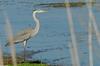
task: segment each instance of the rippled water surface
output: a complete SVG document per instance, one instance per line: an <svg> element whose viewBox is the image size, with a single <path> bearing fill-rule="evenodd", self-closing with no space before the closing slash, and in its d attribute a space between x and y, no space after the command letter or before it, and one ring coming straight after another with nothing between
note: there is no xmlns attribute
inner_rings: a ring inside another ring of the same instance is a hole
<svg viewBox="0 0 100 66"><path fill-rule="evenodd" d="M1 0L0 3L0 36L0 40L2 44L4 52L8 52L9 48L10 47L4 47L4 46L6 43L7 37L5 31L5 20L4 13L6 13L9 18L11 22L14 35L19 32L29 27L34 27L35 25L35 23L32 17L32 10L37 9L43 9L48 11L48 12L40 14L37 14L38 17L40 21L41 25L40 30L37 36L32 38L28 41L27 50L32 50L37 51L42 50L45 52L42 52L35 54L30 58L34 59L38 59L44 61L48 63L55 64L60 64L64 66L72 66L71 59L70 51L70 47L69 47L71 43L70 30L68 22L66 8L60 7L61 8L46 7L42 6L38 6L37 4L44 3L55 3L64 2L64 0L8 0ZM88 10L86 6L82 6L84 7L73 7L71 8L73 19L75 32L77 41L77 45L80 59L81 66L88 66L88 42L87 40L88 36L88 31L87 33L88 27ZM100 45L99 47L97 40L96 42L95 33L94 36L93 40L94 62L94 66L100 66L99 59L100 61L99 50ZM92 9L94 14L96 18L96 22L99 29L100 21L99 23L100 17L99 19L100 14L99 7L96 7L99 5L94 5ZM17 52L21 52L23 49L23 48L22 44L17 44L19 45L16 45ZM45 51L46 50L48 51Z"/></svg>

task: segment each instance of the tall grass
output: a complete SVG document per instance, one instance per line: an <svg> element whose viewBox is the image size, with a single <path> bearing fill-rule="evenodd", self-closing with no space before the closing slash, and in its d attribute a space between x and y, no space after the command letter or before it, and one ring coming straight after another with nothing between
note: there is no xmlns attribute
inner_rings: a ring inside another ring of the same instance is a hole
<svg viewBox="0 0 100 66"><path fill-rule="evenodd" d="M13 37L12 29L9 18L6 16L5 15L6 19L6 30L8 38L10 44L11 54L13 65L13 66L17 66L16 59L16 50L14 46Z"/></svg>
<svg viewBox="0 0 100 66"><path fill-rule="evenodd" d="M4 66L3 59L3 57L1 45L0 46L0 65Z"/></svg>
<svg viewBox="0 0 100 66"><path fill-rule="evenodd" d="M75 66L80 66L80 63L78 53L77 45L76 38L74 30L74 27L73 20L70 7L67 7L66 9L67 11L68 21L71 35L72 43L71 47L72 46L70 49L71 51L72 65ZM69 0L65 0L65 2L69 3ZM69 4L68 4L69 6L71 5Z"/></svg>
<svg viewBox="0 0 100 66"><path fill-rule="evenodd" d="M89 27L88 32L89 36L88 34L88 39L89 53L89 66L94 66L93 57L93 53L92 40L92 34L93 30L92 29L94 28L96 35L97 39L100 45L100 37L98 28L96 22L95 17L92 11L92 4L90 3L94 0L89 0L89 3L87 5L89 16Z"/></svg>
<svg viewBox="0 0 100 66"><path fill-rule="evenodd" d="M92 11L92 2L94 1L90 0L88 1L90 3L87 4L89 15L89 23L88 28L89 26L88 33L88 39L89 53L89 66L93 66L93 53L92 49L93 51L92 46L92 23L94 28L95 29L96 35L96 36L98 39L99 44L100 42L100 38L99 31L97 27L96 21ZM68 19L70 30L72 42L72 47L74 48L70 48L71 50L71 51L72 65L75 66L80 66L80 63L78 54L77 50L78 52L77 45L74 29L74 26L71 12L70 7L69 7L65 8L67 9ZM65 0L65 2L69 3L69 0ZM68 5L70 6L70 4Z"/></svg>

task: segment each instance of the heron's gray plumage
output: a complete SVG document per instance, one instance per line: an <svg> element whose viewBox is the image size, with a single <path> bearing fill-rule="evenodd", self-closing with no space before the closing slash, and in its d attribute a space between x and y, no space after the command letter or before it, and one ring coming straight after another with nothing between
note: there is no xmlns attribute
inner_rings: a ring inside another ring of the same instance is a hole
<svg viewBox="0 0 100 66"><path fill-rule="evenodd" d="M26 39L26 41L30 39L32 36L31 37L33 29L31 28L27 28L27 29L20 32L15 36L14 35L13 40L14 44L23 43ZM9 40L6 45L7 47L9 44Z"/></svg>

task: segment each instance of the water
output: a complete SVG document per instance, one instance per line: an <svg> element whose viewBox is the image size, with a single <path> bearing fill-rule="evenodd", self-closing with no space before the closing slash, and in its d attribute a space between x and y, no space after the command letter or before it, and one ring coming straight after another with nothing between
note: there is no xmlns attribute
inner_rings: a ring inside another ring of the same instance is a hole
<svg viewBox="0 0 100 66"><path fill-rule="evenodd" d="M34 21L32 17L32 10L35 9L44 9L49 11L47 13L39 14L38 13L38 17L40 21L41 25L40 30L38 34L34 39L34 37L28 41L28 45L26 46L30 47L26 49L29 50L35 50L33 51L48 49L60 48L61 49L52 50L46 51L48 52L43 52L36 54L32 56L32 59L38 59L44 61L51 64L60 64L64 66L70 66L72 65L71 61L71 57L70 53L69 44L71 44L71 40L69 28L67 17L66 8L57 8L37 6L34 5L38 3L42 3L59 2L63 2L65 1L57 0L46 0L42 1L38 0L32 1L34 0L27 1L29 0L21 0L23 1L17 0L8 0L10 1L5 0L1 0L0 3L1 6L0 7L0 40L2 43L3 48L4 52L9 52L9 47L8 47L3 46L6 44L7 37L5 31L5 23L4 12L6 12L9 17L9 18L11 22L14 35L19 32L26 28L30 27L34 27ZM81 66L88 66L88 43L87 39L88 37L87 33L88 25L88 11L86 7L86 6L82 7L77 7L71 8L73 16L74 26L75 26L75 30L77 41L78 49L80 60ZM96 40L95 35L94 36L93 41L93 45L95 49L94 52L94 66L99 66L100 64L99 62L100 58L98 54L100 52L98 51L100 46L98 44ZM100 12L98 8L94 6L93 9L93 13L95 14L98 26L100 29L99 24L99 16ZM21 52L23 49L22 45L21 44L17 44L19 45L16 45L17 52ZM33 4L34 2L35 4Z"/></svg>

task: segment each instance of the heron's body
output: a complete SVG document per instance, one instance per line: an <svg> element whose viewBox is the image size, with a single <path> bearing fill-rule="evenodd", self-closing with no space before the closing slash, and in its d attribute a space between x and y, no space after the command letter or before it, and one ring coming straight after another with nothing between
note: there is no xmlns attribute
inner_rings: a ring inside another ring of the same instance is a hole
<svg viewBox="0 0 100 66"><path fill-rule="evenodd" d="M39 20L37 19L36 14L39 13L46 12L42 10L36 10L34 11L33 12L33 18L35 22L35 24L36 24L34 29L32 28L28 28L20 32L15 36L13 38L13 42L14 44L23 43L24 47L24 51L25 51L26 43L27 45L27 40L28 40L33 37L38 33L40 26ZM10 45L10 44L9 40L6 45L6 46Z"/></svg>
<svg viewBox="0 0 100 66"><path fill-rule="evenodd" d="M14 35L13 40L14 44L20 43L24 43L24 41L26 41L35 36L38 32L40 27L40 23L38 18L36 16L37 13L42 13L44 11L39 10L35 10L33 13L33 18L35 22L35 24L36 24L34 29L32 28L28 28L20 32L15 36ZM5 45L8 46L10 44L8 40L8 43Z"/></svg>
<svg viewBox="0 0 100 66"><path fill-rule="evenodd" d="M14 44L23 43L25 41L30 40L28 39L32 38L32 34L34 30L32 28L28 28L24 30L19 33L15 36L14 35L13 40ZM8 46L10 44L8 40L8 43L5 45Z"/></svg>

